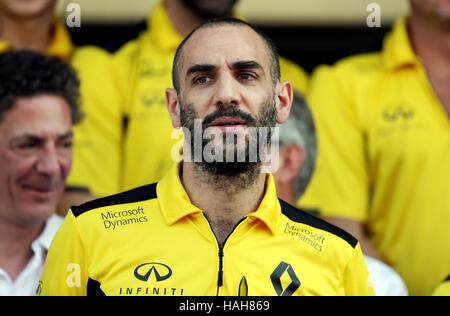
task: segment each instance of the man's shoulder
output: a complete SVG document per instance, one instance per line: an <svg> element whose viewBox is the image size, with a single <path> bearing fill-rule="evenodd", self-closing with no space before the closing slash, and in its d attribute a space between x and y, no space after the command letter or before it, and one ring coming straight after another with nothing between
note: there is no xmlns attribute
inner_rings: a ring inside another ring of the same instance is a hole
<svg viewBox="0 0 450 316"><path fill-rule="evenodd" d="M98 46L92 45L84 45L86 46L81 46L76 48L72 54L71 63L75 62L79 60L89 60L94 59L94 63L99 61L97 60L107 60L111 59L112 55L109 52L102 48Z"/></svg>
<svg viewBox="0 0 450 316"><path fill-rule="evenodd" d="M78 206L73 206L71 210L75 218L90 211L101 208L106 207L110 207L118 205L134 203L145 201L157 198L157 194L156 187L157 183L151 184L139 187L120 193L105 197L90 201Z"/></svg>
<svg viewBox="0 0 450 316"><path fill-rule="evenodd" d="M363 76L370 76L384 72L386 70L386 66L382 51L378 51L376 52L366 53L348 56L338 61L333 65L328 67L337 73L341 75L351 75L360 77Z"/></svg>
<svg viewBox="0 0 450 316"><path fill-rule="evenodd" d="M76 69L81 80L89 79L89 77L95 77L103 74L106 69L111 69L112 65L112 55L101 47L89 45L85 45L87 46L82 46L75 49L70 61L72 67Z"/></svg>
<svg viewBox="0 0 450 316"><path fill-rule="evenodd" d="M282 214L285 216L291 221L295 223L304 225L309 227L314 230L324 231L337 238L345 242L353 248L355 248L358 243L358 240L346 231L338 227L304 211L295 207L280 199L279 198Z"/></svg>
<svg viewBox="0 0 450 316"><path fill-rule="evenodd" d="M375 87L383 83L387 69L384 58L381 52L368 53L350 56L342 59L331 65L320 65L314 71L311 77L309 88L309 94L315 94L314 98L326 95L326 91L337 89L352 98L358 95L366 95L370 91L375 91Z"/></svg>
<svg viewBox="0 0 450 316"><path fill-rule="evenodd" d="M118 34L111 39L104 45L104 49L113 54L117 52L130 43L134 43L138 39L141 34L147 31L147 21L143 20L134 25L128 27L124 27Z"/></svg>

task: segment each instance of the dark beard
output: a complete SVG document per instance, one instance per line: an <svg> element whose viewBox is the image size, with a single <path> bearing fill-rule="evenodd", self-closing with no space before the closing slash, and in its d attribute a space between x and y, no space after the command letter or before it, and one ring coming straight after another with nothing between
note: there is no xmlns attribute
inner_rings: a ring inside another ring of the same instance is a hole
<svg viewBox="0 0 450 316"><path fill-rule="evenodd" d="M270 127L275 127L276 121L275 100L269 99L264 102L258 115L256 118L249 114L242 111L236 106L227 106L221 107L216 111L203 119L201 128L202 138L201 154L202 159L199 160L194 158L195 138L194 120L198 119L198 115L191 104L185 105L180 105L180 117L182 126L190 132L190 147L191 159L199 171L208 176L204 178L219 189L223 190L230 187L230 181L235 181L234 186L237 189L247 188L254 184L261 169L261 165L266 156L258 154L251 159L251 154L263 152L264 154L271 139L271 131ZM203 158L203 149L213 140L203 139L204 132L213 121L224 116L238 118L245 121L249 127L255 127L258 132L260 127L265 127L264 131L268 133L263 144L259 142L259 132L256 139L246 135L244 145L239 146L237 142L237 135L233 135L229 133L222 133L223 139L219 140L214 139L215 142L220 141L223 145L223 152L222 157L226 156L226 150L227 146L233 146L234 150L232 160L224 159L220 161L206 161ZM256 149L251 153L250 146L250 141L256 142ZM237 159L240 154L244 157L243 162Z"/></svg>

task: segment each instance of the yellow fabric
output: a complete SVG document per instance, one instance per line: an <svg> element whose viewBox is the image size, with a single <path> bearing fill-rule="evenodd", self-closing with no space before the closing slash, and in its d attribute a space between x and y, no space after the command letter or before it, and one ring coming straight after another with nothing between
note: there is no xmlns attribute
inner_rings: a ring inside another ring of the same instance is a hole
<svg viewBox="0 0 450 316"><path fill-rule="evenodd" d="M81 85L81 109L84 116L83 120L73 127L74 133L74 144L72 170L69 176L68 185L72 187L83 188L89 187L92 182L106 186L106 191L94 191L98 196L107 191L118 192L121 175L121 151L123 127L123 114L119 101L121 97L121 88L116 79L117 75L109 53L95 47L83 47L75 51L71 60L72 66L77 70Z"/></svg>
<svg viewBox="0 0 450 316"><path fill-rule="evenodd" d="M308 100L317 126L318 152L317 168L307 192L298 205L307 208L319 207L321 215L347 218L367 223L370 239L377 250L404 279L411 295L428 295L445 276L450 265L450 248L448 229L450 217L450 120L444 108L428 82L424 68L412 50L407 33L407 19L400 19L385 40L382 52L349 57L331 67L321 66L315 71L311 80Z"/></svg>
<svg viewBox="0 0 450 316"><path fill-rule="evenodd" d="M433 292L432 295L435 296L450 296L450 276L449 276L446 281L442 282Z"/></svg>
<svg viewBox="0 0 450 316"><path fill-rule="evenodd" d="M158 181L166 172L172 163L171 152L179 138L171 139L173 129L165 103L165 89L172 86L171 74L173 58L177 47L183 39L174 28L161 0L157 5L147 23L147 30L141 33L138 38L126 44L112 57L113 61L107 61L106 55L91 49L88 53L78 54L74 59L74 65L82 73L86 73L85 80L91 81L83 88L85 119L76 130L79 141L74 141L74 165L68 181L70 186L87 187L95 194L102 196L112 194L141 185ZM290 79L296 88L306 92L307 75L301 68L282 58L281 65L283 79ZM99 75L95 81L87 78L93 70L91 66L96 66L96 71ZM97 65L91 61L92 58L104 60ZM117 111L116 115L111 119L111 111ZM124 119L127 123L126 129L122 128ZM106 73L102 80L100 73ZM102 115L107 111L110 115Z"/></svg>
<svg viewBox="0 0 450 316"><path fill-rule="evenodd" d="M91 295L94 285L106 295L238 295L241 282L245 277L248 295L374 295L359 244L354 238L331 225L285 204L281 204L276 196L275 183L271 174L266 176L266 190L258 209L240 221L223 245L219 245L208 221L201 210L192 204L180 180L180 165L174 165L166 176L156 185L149 185L72 208L53 240L39 284L37 295ZM223 254L221 258L219 248Z"/></svg>
<svg viewBox="0 0 450 316"><path fill-rule="evenodd" d="M2 52L6 52L9 48L8 44L6 42L2 41L0 41L0 53Z"/></svg>
<svg viewBox="0 0 450 316"><path fill-rule="evenodd" d="M50 44L47 51L47 55L52 57L56 57L61 59L67 61L69 60L74 49L74 45L73 44L69 33L64 24L59 21L59 20L55 18L54 33ZM10 49L9 44L3 41L0 41L0 52L4 52Z"/></svg>
<svg viewBox="0 0 450 316"><path fill-rule="evenodd" d="M69 60L74 49L74 45L73 44L69 33L67 29L64 24L57 19L55 19L55 28L54 32L53 39L48 49L47 54L50 56L57 57L64 60L68 61Z"/></svg>

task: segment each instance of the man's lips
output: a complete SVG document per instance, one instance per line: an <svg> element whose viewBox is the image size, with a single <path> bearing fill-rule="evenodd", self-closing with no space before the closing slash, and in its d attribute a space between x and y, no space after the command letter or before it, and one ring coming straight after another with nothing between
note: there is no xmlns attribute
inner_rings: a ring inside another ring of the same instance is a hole
<svg viewBox="0 0 450 316"><path fill-rule="evenodd" d="M32 196L39 199L48 199L52 197L55 193L56 191L56 187L51 186L33 185L28 185L26 184L22 186L22 189Z"/></svg>
<svg viewBox="0 0 450 316"><path fill-rule="evenodd" d="M239 128L243 128L247 126L247 122L244 120L239 118L233 117L222 117L215 120L210 124L209 123L209 127L216 127L222 130L234 130Z"/></svg>

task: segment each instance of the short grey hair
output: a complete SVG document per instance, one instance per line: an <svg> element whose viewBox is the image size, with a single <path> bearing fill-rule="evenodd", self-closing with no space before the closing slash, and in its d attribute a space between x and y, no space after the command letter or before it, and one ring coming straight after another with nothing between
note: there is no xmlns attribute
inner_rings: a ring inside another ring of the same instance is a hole
<svg viewBox="0 0 450 316"><path fill-rule="evenodd" d="M288 120L283 124L279 126L279 142L280 149L291 144L296 144L302 147L305 152L305 160L300 170L295 177L293 182L294 192L296 199L300 198L305 191L311 179L315 167L317 152L317 144L315 124L307 103L304 97L301 93L294 91L294 96L291 111Z"/></svg>

